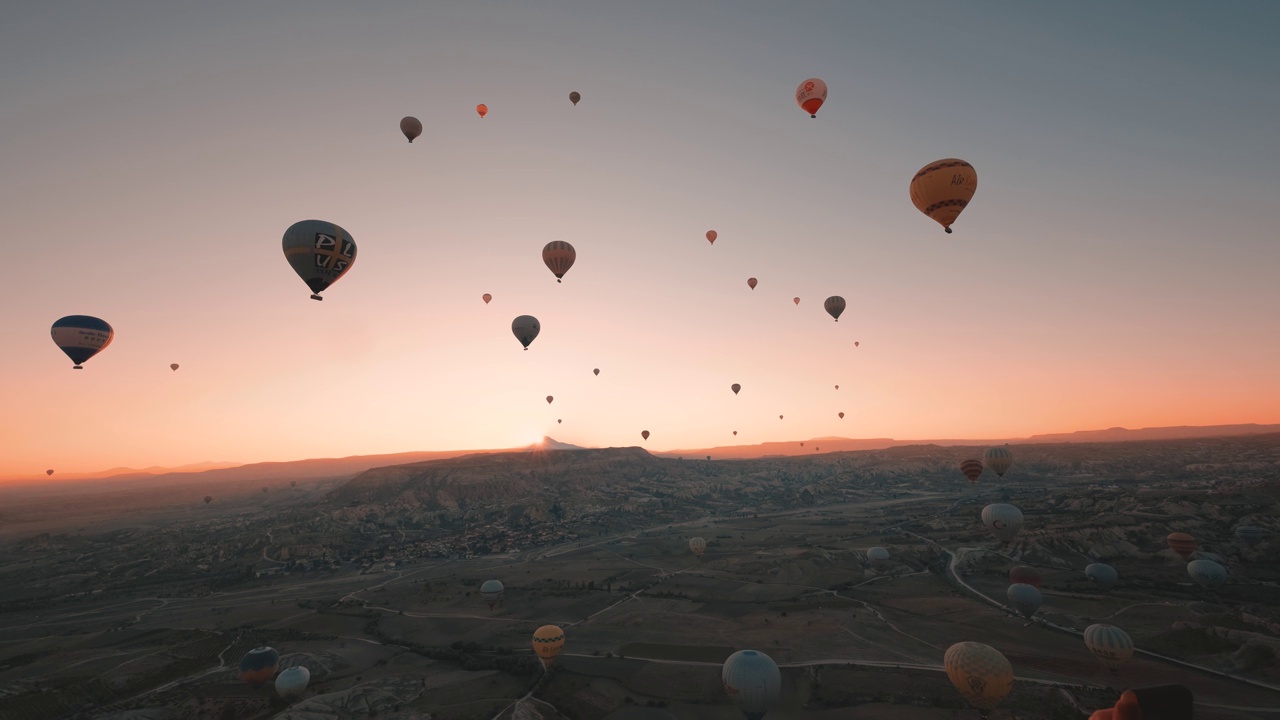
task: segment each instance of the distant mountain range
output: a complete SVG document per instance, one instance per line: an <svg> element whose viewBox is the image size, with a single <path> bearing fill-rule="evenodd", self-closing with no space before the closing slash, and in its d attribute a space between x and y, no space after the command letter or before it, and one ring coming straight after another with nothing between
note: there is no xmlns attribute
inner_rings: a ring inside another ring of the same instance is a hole
<svg viewBox="0 0 1280 720"><path fill-rule="evenodd" d="M546 437L542 442L519 448L412 452L244 464L207 462L173 468L151 467L143 469L119 468L88 474L14 477L3 480L6 485L23 485L37 482L44 487L93 481L96 488L135 487L160 482L166 485L256 480L296 480L352 477L373 468L401 465L472 455L547 450L581 450L588 449ZM1116 442L1223 437L1280 432L1280 424L1237 424L1233 425L1163 427L1134 429L1116 427L1107 429L1035 435L1028 438L899 440L888 438L855 439L838 437L807 438L802 440L653 452L658 457L696 457L709 455L717 459L741 459L861 450L875 450L912 445L971 446L1004 444L1095 442Z"/></svg>

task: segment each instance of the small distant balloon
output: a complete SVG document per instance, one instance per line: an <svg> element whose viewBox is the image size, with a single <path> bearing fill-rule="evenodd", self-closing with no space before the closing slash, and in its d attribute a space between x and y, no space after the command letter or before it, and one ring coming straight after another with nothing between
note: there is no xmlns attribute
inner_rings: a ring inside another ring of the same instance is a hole
<svg viewBox="0 0 1280 720"><path fill-rule="evenodd" d="M780 414L779 417L780 420L782 420L784 416Z"/></svg>
<svg viewBox="0 0 1280 720"><path fill-rule="evenodd" d="M557 419L557 423L560 424L562 423L562 421L561 419Z"/></svg>
<svg viewBox="0 0 1280 720"><path fill-rule="evenodd" d="M526 351L540 333L540 323L535 317L527 315L524 315L514 318L511 329L513 334L524 347Z"/></svg>
<svg viewBox="0 0 1280 720"><path fill-rule="evenodd" d="M754 290L758 283L757 279L754 277L750 277L747 281L748 286L753 290Z"/></svg>
<svg viewBox="0 0 1280 720"><path fill-rule="evenodd" d="M700 557L705 551L707 547L707 542L704 538L698 537L690 538L688 545L691 552L696 556ZM707 459L711 459L709 455Z"/></svg>
<svg viewBox="0 0 1280 720"><path fill-rule="evenodd" d="M290 486L292 487L296 487L297 486L297 482L298 481L294 480L290 482Z"/></svg>
<svg viewBox="0 0 1280 720"><path fill-rule="evenodd" d="M171 363L170 367L172 371L177 371L175 370L179 369L179 364L175 363Z"/></svg>
<svg viewBox="0 0 1280 720"><path fill-rule="evenodd" d="M961 463L960 468L961 472L968 478L971 483L977 482L983 470L982 463L975 459L970 459Z"/></svg>
<svg viewBox="0 0 1280 720"><path fill-rule="evenodd" d="M855 342L855 347L858 347L860 344L860 342L856 341Z"/></svg>
<svg viewBox="0 0 1280 720"><path fill-rule="evenodd" d="M305 220L293 224L285 231L282 244L285 257L293 269L312 291L311 298L318 301L324 299L319 294L341 278L353 266L357 251L356 244L348 232L336 224L318 220Z"/></svg>
<svg viewBox="0 0 1280 720"><path fill-rule="evenodd" d="M739 433L735 430L733 432L734 437L735 436Z"/></svg>
<svg viewBox="0 0 1280 720"><path fill-rule="evenodd" d="M837 390L839 389L839 385L838 384L834 386L835 388L835 390Z"/></svg>
<svg viewBox="0 0 1280 720"><path fill-rule="evenodd" d="M572 245L563 241L553 241L544 246L542 253L543 263L554 273L558 283L573 265L576 259L576 251Z"/></svg>
<svg viewBox="0 0 1280 720"><path fill-rule="evenodd" d="M550 404L553 402L554 398L553 396L549 395L546 398L547 403Z"/></svg>
<svg viewBox="0 0 1280 720"><path fill-rule="evenodd" d="M262 491L264 494L268 492L269 491L268 487L264 487L263 486Z"/></svg>
<svg viewBox="0 0 1280 720"><path fill-rule="evenodd" d="M824 302L824 309L838 322L839 317L845 309L846 305L846 301L841 296L830 296Z"/></svg>
<svg viewBox="0 0 1280 720"><path fill-rule="evenodd" d="M572 91L569 95L569 99L575 107L581 99L580 93L576 91Z"/></svg>
<svg viewBox="0 0 1280 720"><path fill-rule="evenodd" d="M202 499L206 505L212 502L213 498L210 496L206 496Z"/></svg>
<svg viewBox="0 0 1280 720"><path fill-rule="evenodd" d="M593 373L596 377L597 376L601 373L600 372L599 368L595 368L594 370L593 368Z"/></svg>
<svg viewBox="0 0 1280 720"><path fill-rule="evenodd" d="M710 230L706 232L705 237L713 245L718 236L718 233L714 230Z"/></svg>
<svg viewBox="0 0 1280 720"><path fill-rule="evenodd" d="M488 111L487 105L482 103L476 106L476 111L482 119L487 115Z"/></svg>
<svg viewBox="0 0 1280 720"><path fill-rule="evenodd" d="M1182 557L1184 561L1190 559L1191 555L1195 552L1197 545L1195 538L1188 533L1180 532L1175 532L1168 535L1166 539L1169 548Z"/></svg>
<svg viewBox="0 0 1280 720"><path fill-rule="evenodd" d="M793 303L797 306L800 302L800 298L798 297L794 297L793 299Z"/></svg>
<svg viewBox="0 0 1280 720"><path fill-rule="evenodd" d="M51 336L56 345L73 361L73 369L82 369L84 363L111 344L115 334L109 324L96 317L81 315L64 316L52 324Z"/></svg>
<svg viewBox="0 0 1280 720"><path fill-rule="evenodd" d="M845 414L844 412L839 412L838 415L839 418L842 419L844 418Z"/></svg>
<svg viewBox="0 0 1280 720"><path fill-rule="evenodd" d="M736 396L740 392L741 388L741 384L735 383L730 386L732 391Z"/></svg>
<svg viewBox="0 0 1280 720"><path fill-rule="evenodd" d="M486 305L491 302L493 296L487 292L482 295L482 299Z"/></svg>
<svg viewBox="0 0 1280 720"><path fill-rule="evenodd" d="M986 467L990 467L1001 479L1012 465L1013 459L1012 453L1007 448L1001 447L993 447L987 449L984 453L983 462Z"/></svg>
<svg viewBox="0 0 1280 720"><path fill-rule="evenodd" d="M816 113L826 100L828 92L828 88L824 81L818 78L809 78L801 83L797 88L795 95L796 102L804 111L810 113L811 118L816 118Z"/></svg>
<svg viewBox="0 0 1280 720"><path fill-rule="evenodd" d="M800 446L803 447L805 443L804 442L800 442Z"/></svg>
<svg viewBox="0 0 1280 720"><path fill-rule="evenodd" d="M1092 563L1085 567L1085 576L1097 586L1101 590L1108 590L1116 584L1118 580L1118 573L1114 568L1106 564L1100 563Z"/></svg>
<svg viewBox="0 0 1280 720"><path fill-rule="evenodd" d="M282 699L289 700L300 698L310 681L310 672L305 666L294 666L284 670L276 677L275 688Z"/></svg>
<svg viewBox="0 0 1280 720"><path fill-rule="evenodd" d="M641 433L643 439L647 440L650 436L650 432L647 430L643 430Z"/></svg>
<svg viewBox="0 0 1280 720"><path fill-rule="evenodd" d="M918 210L943 226L947 234L952 232L951 226L971 200L976 191L977 177L975 169L966 161L955 158L947 158L930 163L919 170L910 182L909 193L911 200Z"/></svg>
<svg viewBox="0 0 1280 720"><path fill-rule="evenodd" d="M423 128L422 123L416 117L410 116L405 116L400 122L400 128L410 144L415 139L422 134Z"/></svg>
<svg viewBox="0 0 1280 720"><path fill-rule="evenodd" d="M49 469L45 471L47 475L50 476L55 473L53 469Z"/></svg>

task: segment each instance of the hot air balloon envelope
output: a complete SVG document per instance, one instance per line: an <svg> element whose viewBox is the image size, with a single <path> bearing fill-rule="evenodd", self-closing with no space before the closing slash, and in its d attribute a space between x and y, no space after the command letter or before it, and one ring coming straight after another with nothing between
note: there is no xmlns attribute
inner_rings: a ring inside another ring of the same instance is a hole
<svg viewBox="0 0 1280 720"><path fill-rule="evenodd" d="M281 698L288 700L295 699L301 696L309 683L310 673L306 667L300 666L294 666L281 671L275 682L275 687Z"/></svg>
<svg viewBox="0 0 1280 720"><path fill-rule="evenodd" d="M348 232L336 224L318 220L304 220L294 224L285 231L282 244L285 257L294 270L312 291L312 299L323 300L319 294L338 280L353 266L357 251L356 245Z"/></svg>
<svg viewBox="0 0 1280 720"><path fill-rule="evenodd" d="M406 137L410 143L422 133L423 129L422 123L416 117L406 116L400 122L400 128L402 132Z"/></svg>
<svg viewBox="0 0 1280 720"><path fill-rule="evenodd" d="M1023 525L1023 515L1019 509L1013 505L1001 503L987 505L982 511L981 518L983 523L1000 542L1007 546L1016 536Z"/></svg>
<svg viewBox="0 0 1280 720"><path fill-rule="evenodd" d="M1011 453L1008 449L1001 447L995 447L985 450L982 462L985 466L991 468L1000 478L1010 468L1013 459Z"/></svg>
<svg viewBox="0 0 1280 720"><path fill-rule="evenodd" d="M1099 588L1105 591L1114 586L1118 580L1118 575L1116 570L1109 565L1101 563L1092 563L1085 567L1085 576Z"/></svg>
<svg viewBox="0 0 1280 720"><path fill-rule="evenodd" d="M949 679L971 706L980 710L993 710L1011 691L1014 679L1011 665L1000 652L984 644L973 642L962 642L950 646L944 656L944 666Z"/></svg>
<svg viewBox="0 0 1280 720"><path fill-rule="evenodd" d="M828 92L828 88L824 81L818 78L809 78L801 83L797 88L795 98L798 105L813 118L816 118L816 113L826 100Z"/></svg>
<svg viewBox="0 0 1280 720"><path fill-rule="evenodd" d="M526 315L516 317L513 321L511 328L513 334L524 347L526 351L529 346L536 338L540 332L540 323L535 317Z"/></svg>
<svg viewBox="0 0 1280 720"><path fill-rule="evenodd" d="M271 647L262 646L254 649L245 654L239 663L240 678L256 688L269 680L276 674L279 661L279 653Z"/></svg>
<svg viewBox="0 0 1280 720"><path fill-rule="evenodd" d="M750 288L753 289L757 286L758 282L754 276L748 279L747 283Z"/></svg>
<svg viewBox="0 0 1280 720"><path fill-rule="evenodd" d="M731 389L735 395L739 393L741 388L741 384L735 383L731 385Z"/></svg>
<svg viewBox="0 0 1280 720"><path fill-rule="evenodd" d="M51 336L56 345L72 360L74 369L82 369L83 363L97 354L111 343L115 334L109 324L96 317L81 315L64 316L52 324Z"/></svg>
<svg viewBox="0 0 1280 720"><path fill-rule="evenodd" d="M696 556L701 556L705 551L707 546L707 542L704 538L698 537L690 538L688 545L691 552Z"/></svg>
<svg viewBox="0 0 1280 720"><path fill-rule="evenodd" d="M553 273L559 282L573 265L576 259L576 252L571 244L561 241L553 241L544 246L542 253L543 262Z"/></svg>
<svg viewBox="0 0 1280 720"><path fill-rule="evenodd" d="M558 627L553 625L546 625L537 629L533 635L532 644L535 653L542 659L545 666L550 667L561 652L565 642L564 632Z"/></svg>
<svg viewBox="0 0 1280 720"><path fill-rule="evenodd" d="M722 668L722 683L726 692L747 718L758 720L776 706L781 690L781 675L777 664L766 654L753 650L743 650L735 653L726 660Z"/></svg>
<svg viewBox="0 0 1280 720"><path fill-rule="evenodd" d="M1036 587L1026 584L1011 584L1007 590L1007 598L1014 609L1029 620L1043 603L1042 593Z"/></svg>
<svg viewBox="0 0 1280 720"><path fill-rule="evenodd" d="M572 91L569 95L569 100L570 98L572 104L576 106L576 105L581 99L580 93L576 91Z"/></svg>
<svg viewBox="0 0 1280 720"><path fill-rule="evenodd" d="M476 110L480 117L483 118L487 115L488 111L487 105L482 103L476 106Z"/></svg>
<svg viewBox="0 0 1280 720"><path fill-rule="evenodd" d="M1025 566L1014 566L1010 571L1009 575L1011 583L1030 585L1037 588L1041 586L1042 579L1038 571L1033 568Z"/></svg>
<svg viewBox="0 0 1280 720"><path fill-rule="evenodd" d="M1227 571L1225 567L1215 561L1204 559L1197 559L1188 563L1187 571L1191 578L1203 587L1212 589L1223 585L1227 579Z"/></svg>
<svg viewBox="0 0 1280 720"><path fill-rule="evenodd" d="M705 236L709 243L714 244L714 242L718 237L718 233L714 230L710 230L706 232Z"/></svg>
<svg viewBox="0 0 1280 720"><path fill-rule="evenodd" d="M913 176L909 188L910 199L917 209L943 226L947 233L951 233L951 226L973 197L977 184L976 170L968 163L957 158L947 158L930 163L922 168Z"/></svg>
<svg viewBox="0 0 1280 720"><path fill-rule="evenodd" d="M960 468L962 473L968 478L971 483L976 483L983 470L982 463L975 459L970 459L962 462Z"/></svg>
<svg viewBox="0 0 1280 720"><path fill-rule="evenodd" d="M1087 627L1083 634L1083 641L1089 651L1102 662L1102 664L1114 673L1132 657L1134 649L1132 641L1126 632L1117 627L1104 624L1094 624Z"/></svg>
<svg viewBox="0 0 1280 720"><path fill-rule="evenodd" d="M838 323L838 319L845 309L846 305L844 298L837 296L830 296L824 302L824 308Z"/></svg>
<svg viewBox="0 0 1280 720"><path fill-rule="evenodd" d="M1168 535L1166 539L1169 548L1182 557L1183 560L1188 560L1195 551L1197 546L1195 538L1189 534L1181 532L1175 532Z"/></svg>
<svg viewBox="0 0 1280 720"><path fill-rule="evenodd" d="M492 295L488 293L484 293L482 296L482 300L487 304L492 300Z"/></svg>

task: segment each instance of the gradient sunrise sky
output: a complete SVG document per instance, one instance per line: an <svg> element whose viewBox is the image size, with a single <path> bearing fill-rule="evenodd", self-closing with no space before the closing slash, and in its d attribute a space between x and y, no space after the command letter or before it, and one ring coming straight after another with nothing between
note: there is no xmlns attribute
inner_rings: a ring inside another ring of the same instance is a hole
<svg viewBox="0 0 1280 720"><path fill-rule="evenodd" d="M574 444L668 449L817 437L990 438L1104 427L1280 421L1280 246L1275 225L1280 161L1280 4L1273 2L722 2L171 2L29 2L7 8L0 29L0 189L4 218L2 476L218 461L253 462L415 450L512 447L547 434ZM285 228L310 217L342 224L360 245L355 267L315 303L280 251ZM980 175L976 197L948 235L911 205L906 186L920 166L945 156L968 159ZM115 342L78 372L49 338L50 323L67 314L97 315L115 326ZM815 75L829 83L830 98L813 121L793 103L797 83ZM579 259L560 285L540 261L543 244L571 241ZM509 331L516 315L537 315L543 332L526 353ZM402 115L419 116L426 132L409 145L397 128ZM822 299L837 293L849 302L839 324L822 312Z"/></svg>

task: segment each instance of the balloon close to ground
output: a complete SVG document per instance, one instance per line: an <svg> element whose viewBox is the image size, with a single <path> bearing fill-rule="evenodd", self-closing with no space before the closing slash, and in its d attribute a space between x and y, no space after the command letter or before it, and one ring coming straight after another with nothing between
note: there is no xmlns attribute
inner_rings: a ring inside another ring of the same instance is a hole
<svg viewBox="0 0 1280 720"><path fill-rule="evenodd" d="M881 565L889 560L890 555L887 549L878 546L868 549L867 554L868 561L875 565Z"/></svg>
<svg viewBox="0 0 1280 720"><path fill-rule="evenodd" d="M1001 479L1011 466L1013 461L1012 454L1009 450L1003 447L993 447L988 449L984 452L983 461L984 465L992 469Z"/></svg>
<svg viewBox="0 0 1280 720"><path fill-rule="evenodd" d="M410 116L405 116L400 122L400 127L401 131L406 137L411 144L415 139L422 134L423 128L422 123L416 117Z"/></svg>
<svg viewBox="0 0 1280 720"><path fill-rule="evenodd" d="M572 104L576 106L581 99L580 93L576 91L569 92L569 98Z"/></svg>
<svg viewBox="0 0 1280 720"><path fill-rule="evenodd" d="M1026 566L1014 566L1010 571L1009 577L1012 584L1024 584L1039 588L1042 581L1041 576L1038 571L1033 568Z"/></svg>
<svg viewBox="0 0 1280 720"><path fill-rule="evenodd" d="M279 653L271 647L263 646L251 650L242 657L239 666L240 675L241 679L254 687L258 687L275 676L279 661Z"/></svg>
<svg viewBox="0 0 1280 720"><path fill-rule="evenodd" d="M968 478L971 483L977 483L978 479L982 473L983 467L981 462L975 459L970 459L961 463L960 469L963 474Z"/></svg>
<svg viewBox="0 0 1280 720"><path fill-rule="evenodd" d="M1085 567L1085 576L1097 587L1102 590L1108 590L1116 584L1118 580L1118 574L1116 570L1109 565L1101 563L1092 563Z"/></svg>
<svg viewBox="0 0 1280 720"><path fill-rule="evenodd" d="M1043 597L1039 589L1031 585L1018 583L1010 585L1007 590L1007 598L1010 604L1015 610L1029 620L1043 604Z"/></svg>
<svg viewBox="0 0 1280 720"><path fill-rule="evenodd" d="M357 254L357 247L349 233L339 225L319 220L304 220L294 224L285 231L282 244L284 255L293 269L312 291L311 299L323 300L320 294L347 273L353 265Z"/></svg>
<svg viewBox="0 0 1280 720"><path fill-rule="evenodd" d="M824 308L837 322L840 316L846 308L846 302L843 297L837 296L830 296L824 302Z"/></svg>
<svg viewBox="0 0 1280 720"><path fill-rule="evenodd" d="M1014 679L1012 667L1005 656L990 646L975 642L961 642L950 646L944 655L944 666L948 678L965 699L977 710L993 710L1012 690Z"/></svg>
<svg viewBox="0 0 1280 720"><path fill-rule="evenodd" d="M276 691L282 699L289 700L301 697L310 681L310 671L304 666L295 666L283 670L276 679L275 684Z"/></svg>
<svg viewBox="0 0 1280 720"><path fill-rule="evenodd" d="M710 230L706 232L705 236L709 243L713 244L718 237L718 233L714 230Z"/></svg>
<svg viewBox="0 0 1280 720"><path fill-rule="evenodd" d="M1083 641L1089 651L1112 673L1116 673L1133 656L1134 648L1133 643L1129 635L1123 630L1115 626L1104 624L1094 624L1087 627L1083 634Z"/></svg>
<svg viewBox="0 0 1280 720"><path fill-rule="evenodd" d="M483 103L476 106L476 111L481 118L484 118L488 113L488 109L487 105Z"/></svg>
<svg viewBox="0 0 1280 720"><path fill-rule="evenodd" d="M1187 568L1188 574L1195 582L1208 589L1214 589L1224 584L1227 579L1227 571L1224 566L1211 560L1203 559L1197 559L1188 563Z"/></svg>
<svg viewBox="0 0 1280 720"><path fill-rule="evenodd" d="M544 263L555 276L559 282L573 265L576 259L576 251L571 244L561 241L552 241L543 247L542 256Z"/></svg>
<svg viewBox="0 0 1280 720"><path fill-rule="evenodd" d="M951 226L969 203L976 192L977 182L976 170L966 161L954 158L947 158L927 164L914 175L909 186L909 194L912 202L919 211L942 225L947 233L952 233Z"/></svg>
<svg viewBox="0 0 1280 720"><path fill-rule="evenodd" d="M1266 535L1266 531L1261 527L1250 525L1243 525L1236 528L1235 533L1236 537L1251 545L1255 544L1262 540Z"/></svg>
<svg viewBox="0 0 1280 720"><path fill-rule="evenodd" d="M722 666L722 684L726 692L748 720L759 720L776 706L781 690L781 673L776 663L766 654L753 650L741 650L730 656Z"/></svg>
<svg viewBox="0 0 1280 720"><path fill-rule="evenodd" d="M544 625L536 630L533 636L532 645L535 652L543 662L545 667L550 667L561 652L565 643L565 636L563 631L555 625Z"/></svg>
<svg viewBox="0 0 1280 720"><path fill-rule="evenodd" d="M503 598L505 590L503 583L495 578L484 582L481 586L480 591L483 600L492 611L500 602Z"/></svg>
<svg viewBox="0 0 1280 720"><path fill-rule="evenodd" d="M205 496L203 499L204 503L207 504L211 503L213 499L211 496Z"/></svg>
<svg viewBox="0 0 1280 720"><path fill-rule="evenodd" d="M540 323L535 317L527 315L523 315L515 318L512 323L511 329L513 334L524 347L525 351L540 333Z"/></svg>
<svg viewBox="0 0 1280 720"><path fill-rule="evenodd" d="M797 104L801 109L810 114L811 118L816 118L816 113L824 103L827 98L828 90L826 83L818 78L809 78L799 84L796 90L795 97Z"/></svg>
<svg viewBox="0 0 1280 720"><path fill-rule="evenodd" d="M1007 546L1017 535L1023 525L1024 518L1022 512L1014 505L1003 503L989 504L981 511L981 518L983 523L1001 543Z"/></svg>
<svg viewBox="0 0 1280 720"><path fill-rule="evenodd" d="M1183 560L1189 560L1190 556L1195 552L1197 545L1195 538L1188 533L1180 532L1175 532L1168 535L1166 539L1169 548L1182 557Z"/></svg>
<svg viewBox="0 0 1280 720"><path fill-rule="evenodd" d="M114 338L114 331L108 323L96 317L81 315L64 316L54 322L51 328L51 336L54 342L73 362L73 369L83 369L83 364L110 345Z"/></svg>
<svg viewBox="0 0 1280 720"><path fill-rule="evenodd" d="M690 538L688 545L690 550L695 556L700 557L703 555L707 547L707 542L704 538L698 537Z"/></svg>

